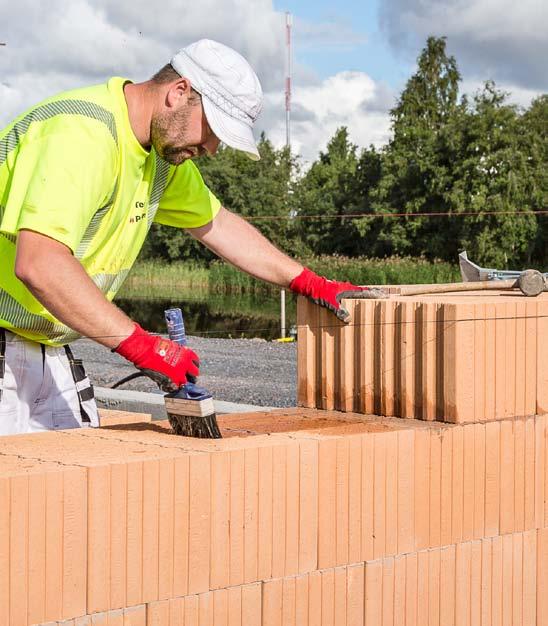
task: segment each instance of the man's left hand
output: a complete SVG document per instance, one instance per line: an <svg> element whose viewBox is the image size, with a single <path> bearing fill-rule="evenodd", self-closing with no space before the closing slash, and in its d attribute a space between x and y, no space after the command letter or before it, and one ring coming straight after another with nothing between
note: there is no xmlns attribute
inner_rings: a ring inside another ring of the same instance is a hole
<svg viewBox="0 0 548 626"><path fill-rule="evenodd" d="M346 323L350 322L350 314L341 304L342 298L368 298L375 299L388 297L387 293L384 289L357 286L347 282L339 282L327 279L325 277L319 276L310 270L306 268L290 283L290 288L293 292L307 297L317 304L325 307L331 311L342 321Z"/></svg>

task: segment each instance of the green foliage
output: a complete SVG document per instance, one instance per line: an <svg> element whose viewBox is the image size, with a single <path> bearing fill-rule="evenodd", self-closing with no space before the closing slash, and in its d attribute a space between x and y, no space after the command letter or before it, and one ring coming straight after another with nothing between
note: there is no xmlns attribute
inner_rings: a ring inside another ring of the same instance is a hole
<svg viewBox="0 0 548 626"><path fill-rule="evenodd" d="M508 98L489 80L473 98L459 97L460 75L455 58L447 54L445 38L429 37L418 59L416 72L411 76L391 111L393 137L381 150L371 147L360 149L351 142L346 127L339 128L314 163L305 171L300 170L297 161L284 149L276 150L263 134L260 142L261 162L252 162L243 154L225 147L214 159L200 159L198 164L206 182L228 208L252 220L255 225L281 249L317 264L330 276L349 277L362 282L420 282L419 275L436 282L438 274L423 269L436 258L455 264L458 252L466 248L473 260L481 265L516 268L548 266L548 216L539 214L548 208L548 95L539 96L525 111L508 103ZM259 282L246 278L224 264L212 263L213 255L183 232L155 225L142 257L186 260L211 267L215 284L239 284L243 290L257 290ZM365 256L374 258L405 257L396 275L384 269L382 261L372 261L365 276L361 274ZM404 266L417 274L409 281L401 279ZM335 255L333 262L323 266L324 255ZM356 271L349 260L338 261L343 257L357 258ZM415 267L407 257L420 258ZM441 264L433 263L444 274ZM450 217L431 214L448 213Z"/></svg>
<svg viewBox="0 0 548 626"><path fill-rule="evenodd" d="M269 239L283 250L290 251L292 247L290 224L290 177L292 165L291 158L287 149L276 150L263 133L258 144L261 160L252 162L244 153L228 148L222 148L214 158L203 158L197 163L205 181L212 190L230 210L246 218L274 217L276 219L252 220L253 224Z"/></svg>
<svg viewBox="0 0 548 626"><path fill-rule="evenodd" d="M220 294L228 292L244 294L261 294L277 292L279 288L255 279L225 262L215 261L207 268L182 262L150 261L136 262L118 297L141 297L145 294L172 296L182 290L192 289L195 294ZM301 262L320 274L363 285L433 283L457 281L460 275L457 265L436 260L431 262L423 258L405 258L373 259L365 257L350 258L338 255L325 255L300 258Z"/></svg>
<svg viewBox="0 0 548 626"><path fill-rule="evenodd" d="M355 231L351 221L343 218L351 208L348 203L354 183L358 161L356 154L357 147L349 141L347 129L343 127L339 129L328 144L326 152L320 153L319 160L315 162L305 176L296 183L294 189L294 205L296 213L299 217L296 227L296 233L303 243L306 249L318 254L345 254L354 252L347 247ZM314 219L319 214L323 219Z"/></svg>

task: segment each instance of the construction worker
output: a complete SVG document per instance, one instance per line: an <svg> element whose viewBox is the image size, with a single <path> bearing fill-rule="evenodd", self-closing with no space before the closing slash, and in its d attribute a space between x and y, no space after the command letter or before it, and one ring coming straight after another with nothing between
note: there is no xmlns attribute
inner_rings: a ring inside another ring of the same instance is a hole
<svg viewBox="0 0 548 626"><path fill-rule="evenodd" d="M98 425L97 412L91 386L80 363L74 359L67 344L81 336L89 337L131 361L164 389L175 389L199 375L199 358L192 350L146 332L111 302L134 263L153 221L184 229L225 260L256 277L311 298L343 319L347 316L338 301L342 292L360 289L350 284L325 280L282 253L247 222L224 208L204 183L191 158L206 153L215 154L220 142L260 159L251 129L263 106L260 81L245 59L233 50L212 40L201 40L180 50L152 79L137 84L123 78L111 78L106 84L65 92L34 106L0 132L0 435Z"/></svg>

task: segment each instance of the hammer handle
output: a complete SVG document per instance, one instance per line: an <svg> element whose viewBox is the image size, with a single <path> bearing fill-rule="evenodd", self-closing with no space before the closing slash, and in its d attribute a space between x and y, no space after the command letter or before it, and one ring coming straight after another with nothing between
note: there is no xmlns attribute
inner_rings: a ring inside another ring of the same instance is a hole
<svg viewBox="0 0 548 626"><path fill-rule="evenodd" d="M400 295L418 295L440 293L445 293L465 291L510 289L517 286L517 281L514 279L506 279L508 280L482 281L455 283L437 284L408 287L401 287Z"/></svg>

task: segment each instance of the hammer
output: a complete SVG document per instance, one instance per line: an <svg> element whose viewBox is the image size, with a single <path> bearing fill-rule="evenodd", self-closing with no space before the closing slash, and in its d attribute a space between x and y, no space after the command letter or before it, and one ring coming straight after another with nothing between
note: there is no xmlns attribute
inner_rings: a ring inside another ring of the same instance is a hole
<svg viewBox="0 0 548 626"><path fill-rule="evenodd" d="M519 288L523 295L530 297L537 296L544 291L548 290L548 286L544 275L539 271L532 269L528 269L521 273L517 279L513 279L454 283L423 285L425 286L402 287L399 295L417 295L466 291L487 290L507 290Z"/></svg>

